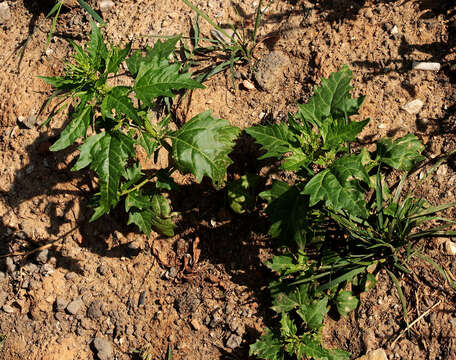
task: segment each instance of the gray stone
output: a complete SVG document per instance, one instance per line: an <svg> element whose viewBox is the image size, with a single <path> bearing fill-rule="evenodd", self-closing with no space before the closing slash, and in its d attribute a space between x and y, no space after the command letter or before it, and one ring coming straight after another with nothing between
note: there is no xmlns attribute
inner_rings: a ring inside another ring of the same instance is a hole
<svg viewBox="0 0 456 360"><path fill-rule="evenodd" d="M54 266L51 264L47 263L43 265L42 264L40 271L43 275L48 275L52 274L55 270Z"/></svg>
<svg viewBox="0 0 456 360"><path fill-rule="evenodd" d="M34 128L36 124L37 120L37 116L35 115L31 115L27 117L21 116L18 117L18 121L26 127L30 129Z"/></svg>
<svg viewBox="0 0 456 360"><path fill-rule="evenodd" d="M242 342L242 337L235 334L231 334L226 343L226 346L231 349L234 349L240 346Z"/></svg>
<svg viewBox="0 0 456 360"><path fill-rule="evenodd" d="M45 264L48 260L49 250L47 249L43 249L37 253L36 258L37 262L41 264Z"/></svg>
<svg viewBox="0 0 456 360"><path fill-rule="evenodd" d="M102 316L102 312L101 307L102 309L102 303L98 300L94 300L89 306L87 310L87 315L90 319L94 320L98 319Z"/></svg>
<svg viewBox="0 0 456 360"><path fill-rule="evenodd" d="M77 278L77 274L74 272L69 272L65 275L65 279L68 280L75 280Z"/></svg>
<svg viewBox="0 0 456 360"><path fill-rule="evenodd" d="M72 301L67 305L66 310L69 314L76 315L80 310L83 305L83 303L82 299L76 299Z"/></svg>
<svg viewBox="0 0 456 360"><path fill-rule="evenodd" d="M15 312L14 308L11 306L7 304L4 304L2 308L5 312L10 314Z"/></svg>
<svg viewBox="0 0 456 360"><path fill-rule="evenodd" d="M32 263L27 263L21 268L25 271L31 274L36 273L39 269L39 268L36 264Z"/></svg>
<svg viewBox="0 0 456 360"><path fill-rule="evenodd" d="M284 70L290 63L289 58L283 53L279 51L273 51L264 57L258 62L257 69L255 73L255 78L259 85L265 90L271 90L277 87L278 83L281 79L283 75Z"/></svg>
<svg viewBox="0 0 456 360"><path fill-rule="evenodd" d="M9 274L11 274L15 272L16 266L13 261L12 257L7 257L5 261L6 261L6 269Z"/></svg>
<svg viewBox="0 0 456 360"><path fill-rule="evenodd" d="M100 11L103 12L111 10L115 5L113 1L109 0L103 0L99 2Z"/></svg>
<svg viewBox="0 0 456 360"><path fill-rule="evenodd" d="M98 358L101 360L112 360L113 358L113 348L111 343L104 339L100 337L96 337L93 341L93 345L97 353Z"/></svg>
<svg viewBox="0 0 456 360"><path fill-rule="evenodd" d="M69 302L65 299L61 297L57 297L55 301L55 310L58 312L62 312L67 307L68 303Z"/></svg>
<svg viewBox="0 0 456 360"><path fill-rule="evenodd" d="M11 13L7 2L5 1L1 2L0 3L0 24L4 24L8 22L8 21L11 17Z"/></svg>
<svg viewBox="0 0 456 360"><path fill-rule="evenodd" d="M226 322L228 322L228 326L232 332L236 333L241 336L245 333L245 329L243 324L242 323L239 318L231 318Z"/></svg>
<svg viewBox="0 0 456 360"><path fill-rule="evenodd" d="M108 273L109 269L107 265L102 263L102 265L101 263L97 269L97 272L101 275L106 275Z"/></svg>

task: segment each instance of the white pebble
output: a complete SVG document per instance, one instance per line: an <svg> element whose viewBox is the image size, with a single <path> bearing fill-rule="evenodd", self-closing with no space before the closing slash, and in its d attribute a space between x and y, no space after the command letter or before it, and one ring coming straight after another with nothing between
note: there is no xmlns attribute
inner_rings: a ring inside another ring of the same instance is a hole
<svg viewBox="0 0 456 360"><path fill-rule="evenodd" d="M114 6L115 5L113 1L109 0L103 0L102 2L101 0L99 4L100 10L101 11L103 12L111 10Z"/></svg>
<svg viewBox="0 0 456 360"><path fill-rule="evenodd" d="M393 35L399 34L398 33L399 31L397 25L394 25L392 29L390 30L390 34Z"/></svg>
<svg viewBox="0 0 456 360"><path fill-rule="evenodd" d="M381 122L378 126L379 129L385 129L387 127L386 124L382 123Z"/></svg>
<svg viewBox="0 0 456 360"><path fill-rule="evenodd" d="M401 108L404 110L408 113L411 114L415 114L419 113L422 108L424 104L423 101L419 100L420 99L416 99L409 102Z"/></svg>
<svg viewBox="0 0 456 360"><path fill-rule="evenodd" d="M456 255L456 244L453 242L449 240L448 239L445 243L445 250L448 255Z"/></svg>
<svg viewBox="0 0 456 360"><path fill-rule="evenodd" d="M440 63L434 62L413 62L412 69L417 70L437 71L439 71L441 66Z"/></svg>
<svg viewBox="0 0 456 360"><path fill-rule="evenodd" d="M244 80L242 83L244 87L248 90L252 90L256 88L255 87L254 84L247 80Z"/></svg>

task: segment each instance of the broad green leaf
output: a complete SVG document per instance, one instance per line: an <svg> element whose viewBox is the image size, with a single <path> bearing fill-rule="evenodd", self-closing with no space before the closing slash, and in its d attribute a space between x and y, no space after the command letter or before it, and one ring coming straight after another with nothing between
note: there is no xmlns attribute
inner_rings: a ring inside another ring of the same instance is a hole
<svg viewBox="0 0 456 360"><path fill-rule="evenodd" d="M314 89L314 94L307 104L299 105L299 110L296 116L307 121L322 130L323 123L324 119L331 115L334 117L347 117L356 113L362 103L363 98L357 99L351 99L350 94L351 87L350 82L352 77L352 73L346 65L339 72L331 74L328 79L322 79L320 85Z"/></svg>
<svg viewBox="0 0 456 360"><path fill-rule="evenodd" d="M143 74L139 73L135 83L134 88L137 98L141 100L145 105L151 106L154 99L160 96L174 97L176 91L182 89L186 89L205 88L202 84L191 78L189 73L179 73L180 69L180 64L176 63L158 68L151 68Z"/></svg>
<svg viewBox="0 0 456 360"><path fill-rule="evenodd" d="M128 193L125 199L125 211L128 212L133 207L137 208L139 210L143 210L151 207L151 200L149 196L142 194L141 190L138 190Z"/></svg>
<svg viewBox="0 0 456 360"><path fill-rule="evenodd" d="M273 271L275 271L281 273L285 272L290 269L295 270L297 266L294 261L293 257L290 255L281 255L279 256L274 256L272 260L266 263L266 266ZM296 270L299 270L299 266L298 269Z"/></svg>
<svg viewBox="0 0 456 360"><path fill-rule="evenodd" d="M362 276L360 285L361 291L367 291L371 289L375 286L377 281L374 275L368 272Z"/></svg>
<svg viewBox="0 0 456 360"><path fill-rule="evenodd" d="M281 322L280 320L281 326L281 330L282 336L290 337L296 334L297 330L296 324L294 322L288 315L285 311L281 316Z"/></svg>
<svg viewBox="0 0 456 360"><path fill-rule="evenodd" d="M353 295L351 291L342 291L337 295L336 302L336 306L338 311L341 316L346 316L352 311L356 309L359 303L359 299Z"/></svg>
<svg viewBox="0 0 456 360"><path fill-rule="evenodd" d="M100 30L96 23L95 23L89 18L91 25L92 31L89 37L89 41L87 44L87 51L91 59L94 69L103 72L103 68L108 55L108 50L107 48Z"/></svg>
<svg viewBox="0 0 456 360"><path fill-rule="evenodd" d="M312 157L307 154L300 148L295 148L291 150L291 155L287 157L286 157L281 166L281 168L287 171L297 171L303 167L308 166L311 162L313 160Z"/></svg>
<svg viewBox="0 0 456 360"><path fill-rule="evenodd" d="M344 210L356 216L363 218L367 218L368 214L366 207L366 202L364 198L364 194L357 185L357 181L361 180L369 184L370 180L365 169L361 163L361 158L355 155L351 155L336 160L330 168L323 171L313 177L306 185L302 194L310 195L310 207L321 201L325 201L326 205L335 210Z"/></svg>
<svg viewBox="0 0 456 360"><path fill-rule="evenodd" d="M233 162L228 155L234 146L234 142L240 131L237 127L231 126L228 121L214 118L210 115L210 110L196 116L186 123L177 131L168 136L172 141L172 156L178 168L183 172L190 172L195 176L197 181L200 182L204 176L210 177L217 186L224 182L227 166Z"/></svg>
<svg viewBox="0 0 456 360"><path fill-rule="evenodd" d="M309 237L314 229L309 228L311 220L308 215L308 201L307 197L303 196L296 187L291 187L287 184L279 181L275 181L271 189L264 192L260 193L260 197L268 201L266 212L272 225L268 233L274 238L279 238L287 244L294 240L299 247L304 247L307 242Z"/></svg>
<svg viewBox="0 0 456 360"><path fill-rule="evenodd" d="M146 55L142 57L142 52L139 50L134 51L130 57L126 61L129 70L132 75L140 77L147 71L153 68L157 69L165 66L169 64L169 56L174 50L178 41L181 39L180 35L169 39L164 42L158 39L153 48L147 47L146 50Z"/></svg>
<svg viewBox="0 0 456 360"><path fill-rule="evenodd" d="M274 296L273 305L271 308L274 312L280 313L287 312L296 308L300 308L304 306L308 306L311 302L309 295L309 286L305 284L298 287L293 288L289 293L281 292Z"/></svg>
<svg viewBox="0 0 456 360"><path fill-rule="evenodd" d="M101 105L101 112L103 116L108 118L112 117L112 110L116 110L116 114L122 114L126 116L137 124L140 124L140 119L134 106L131 99L127 96L131 88L124 86L119 86L113 88L105 95Z"/></svg>
<svg viewBox="0 0 456 360"><path fill-rule="evenodd" d="M131 47L132 43L130 41L125 48L121 49L120 46L115 46L110 49L109 54L107 58L106 65L106 73L117 73L118 70L120 65L125 59L128 55L131 49Z"/></svg>
<svg viewBox="0 0 456 360"><path fill-rule="evenodd" d="M121 176L129 156L133 157L135 153L133 145L133 140L119 131L109 133L103 132L89 137L83 145L79 149L81 153L79 158L73 169L78 170L90 164L92 169L96 172L99 178L100 194L100 206L108 212L110 208L116 204L118 200L118 189Z"/></svg>
<svg viewBox="0 0 456 360"><path fill-rule="evenodd" d="M315 340L307 338L299 344L296 354L298 359L304 359L306 358L318 360L348 360L351 354L347 352L340 350L334 349L325 349L321 346L319 342Z"/></svg>
<svg viewBox="0 0 456 360"><path fill-rule="evenodd" d="M76 114L71 121L65 128L62 132L59 139L50 147L50 151L58 151L63 149L71 145L78 138L86 136L87 129L90 123L92 116L92 106L86 106L80 112Z"/></svg>
<svg viewBox="0 0 456 360"><path fill-rule="evenodd" d="M302 318L310 329L317 330L322 327L324 317L328 311L327 305L328 303L328 298L324 296L324 298L314 303L307 305L300 306L298 310L297 309L297 314Z"/></svg>
<svg viewBox="0 0 456 360"><path fill-rule="evenodd" d="M173 236L175 225L172 221L171 216L171 212L168 200L164 196L157 194L150 197L150 208L145 210L139 211L133 209L130 213L128 224L136 224L140 230L149 235L151 230L152 229L166 236Z"/></svg>
<svg viewBox="0 0 456 360"><path fill-rule="evenodd" d="M250 345L249 356L255 355L262 359L273 360L285 360L284 343L282 339L273 332L266 328L264 333L255 343Z"/></svg>
<svg viewBox="0 0 456 360"><path fill-rule="evenodd" d="M280 158L292 148L290 144L293 140L294 135L289 129L287 125L282 123L280 124L276 124L265 126L256 126L245 129L248 134L255 138L256 142L262 146L261 149L267 152L258 159L270 158L271 157Z"/></svg>
<svg viewBox="0 0 456 360"><path fill-rule="evenodd" d="M241 214L248 210L252 210L255 204L256 198L255 193L255 189L260 179L259 175L251 174L243 175L243 176L237 180L228 184L227 187L228 202L232 210L237 213Z"/></svg>
<svg viewBox="0 0 456 360"><path fill-rule="evenodd" d="M331 130L329 131L323 148L326 149L334 148L340 144L347 142L353 142L357 136L368 123L369 119L357 122L351 122L345 125L343 124L339 124L331 128Z"/></svg>
<svg viewBox="0 0 456 360"><path fill-rule="evenodd" d="M393 142L391 138L381 139L377 144L377 154L379 161L396 169L410 171L414 165L425 158L421 153L424 149L424 146L415 135L409 134L401 138L400 138Z"/></svg>
<svg viewBox="0 0 456 360"><path fill-rule="evenodd" d="M145 151L148 158L149 158L153 155L159 144L152 135L147 132L140 131L138 134L137 140L139 144Z"/></svg>

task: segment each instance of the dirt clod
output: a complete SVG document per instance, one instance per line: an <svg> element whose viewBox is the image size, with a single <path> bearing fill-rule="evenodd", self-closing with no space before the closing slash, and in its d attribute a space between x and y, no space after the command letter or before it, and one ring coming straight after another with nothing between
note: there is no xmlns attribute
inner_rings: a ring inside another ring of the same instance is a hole
<svg viewBox="0 0 456 360"><path fill-rule="evenodd" d="M108 341L100 337L96 337L93 341L93 345L96 351L96 354L99 360L112 360L113 358L113 349L112 344Z"/></svg>

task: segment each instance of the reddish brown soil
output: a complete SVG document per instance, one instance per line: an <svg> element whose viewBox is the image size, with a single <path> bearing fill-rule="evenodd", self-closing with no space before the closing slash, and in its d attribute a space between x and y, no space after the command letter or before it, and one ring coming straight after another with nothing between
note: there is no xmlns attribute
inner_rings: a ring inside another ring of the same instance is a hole
<svg viewBox="0 0 456 360"><path fill-rule="evenodd" d="M60 16L46 57L43 53L51 21L45 20L20 55L18 48L51 8L35 1L8 1L12 17L0 30L0 128L0 221L1 254L28 250L53 242L44 265L34 255L13 257L8 271L3 258L0 271L0 334L6 335L0 355L0 359L96 359L92 342L97 335L112 343L116 359L135 359L135 350L151 343L151 359L163 359L168 348L173 348L173 359L248 359L248 345L257 339L265 325L274 324L266 286L271 275L261 263L274 252L267 234L267 221L259 210L247 216L234 215L227 209L224 193L181 177L183 188L173 199L174 208L182 213L175 238L147 237L126 226L121 210L90 224L88 202L93 185L89 171L70 172L76 149L51 154L47 148L66 120L63 112L48 126L28 128L17 119L37 114L52 90L36 76L58 74L69 51L66 37L85 42L90 28L86 13L78 7L67 9ZM361 144L371 145L379 137L416 133L426 145L426 154L430 159L455 149L455 73L449 65L455 62L456 11L452 1L404 0L369 0L295 1L276 0L268 10L259 29L261 42L254 53L253 67L271 51L280 51L285 61L272 69L267 90L260 89L247 65L235 70L255 84L256 90L246 90L238 81L234 92L229 72L218 74L205 83L207 89L195 91L183 100L177 111L182 122L206 109L242 128L264 121L278 121L297 109L294 101L305 102L318 80L348 63L354 74L354 94L367 96L360 116L372 119L362 135ZM410 319L415 319L439 300L439 305L392 346L393 341L405 327L397 291L387 276L381 272L376 289L364 295L361 307L346 319L327 318L324 336L327 346L344 348L357 356L377 347L384 347L391 359L456 359L456 324L454 295L433 268L416 261L413 274L400 279L408 301ZM188 34L195 14L180 1L122 0L103 16L107 21L106 35L114 44L132 39L134 49L155 42L153 35ZM255 8L254 2L231 2L227 0L202 0L194 2L219 22L250 28ZM450 159L419 192L433 204L455 201L454 187L456 180L454 159ZM254 147L244 139L237 151L231 173L258 171ZM454 257L445 254L439 242L427 241L425 251L455 275ZM411 71L413 61L439 61L443 66L439 72ZM400 108L417 97L425 103L421 111L414 116ZM74 299L83 301L75 315L62 311L59 307ZM184 258L194 259L196 248L202 252L194 271L184 271ZM232 349L227 345L233 336L241 338L239 346ZM201 33L209 37L210 27L201 20ZM398 33L390 33L395 25Z"/></svg>

